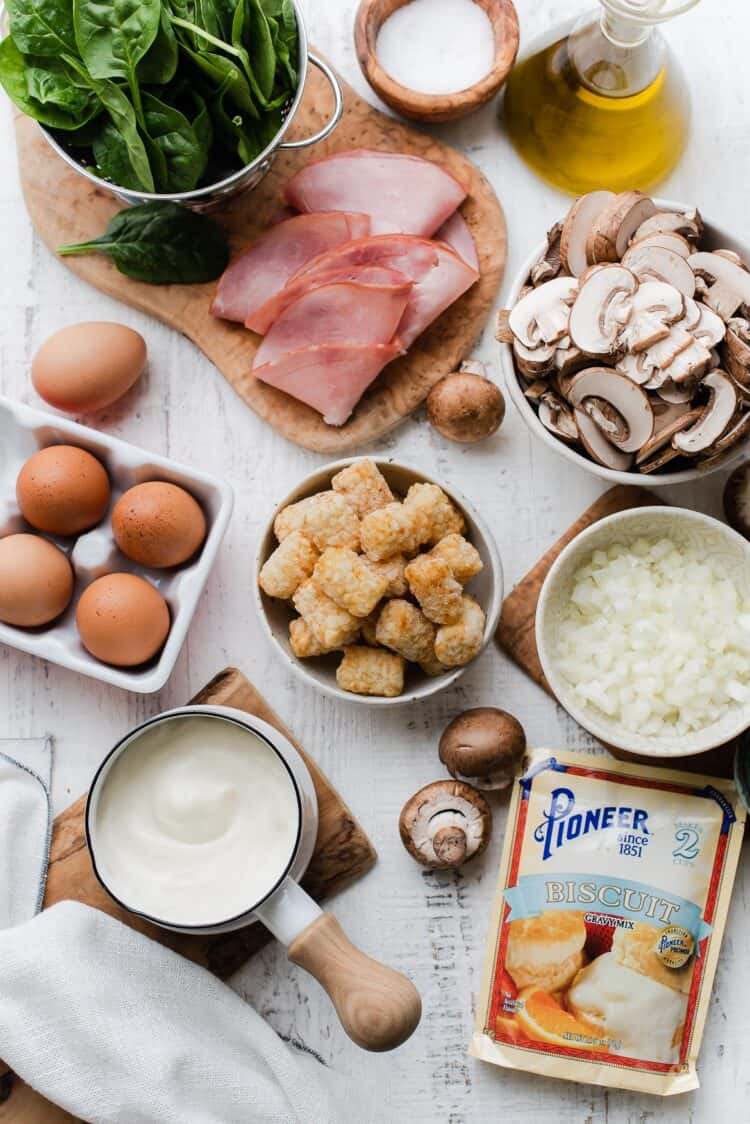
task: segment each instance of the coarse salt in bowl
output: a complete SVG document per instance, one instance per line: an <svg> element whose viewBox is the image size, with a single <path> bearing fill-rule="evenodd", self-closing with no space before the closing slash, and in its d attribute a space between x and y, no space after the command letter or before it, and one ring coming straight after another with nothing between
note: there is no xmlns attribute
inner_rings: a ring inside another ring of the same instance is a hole
<svg viewBox="0 0 750 1124"><path fill-rule="evenodd" d="M577 693L558 665L559 640L563 634L576 573L590 560L595 551L605 551L617 543L629 548L640 538L651 541L670 540L680 549L691 549L703 560L708 560L732 583L743 601L750 602L750 545L743 537L715 518L683 508L656 505L617 513L598 522L581 533L563 550L551 568L542 587L536 613L536 643L543 672L557 700L585 729L606 744L644 756L673 757L697 754L727 743L750 726L750 690L746 700L728 703L719 717L699 729L685 732L647 734L631 730L616 716L611 717ZM647 676L648 688L643 696L647 699L659 680L660 668L652 665ZM649 659L647 647L643 658ZM646 614L645 631L649 628Z"/></svg>
<svg viewBox="0 0 750 1124"><path fill-rule="evenodd" d="M343 702L381 707L398 706L424 699L452 685L478 659L494 634L499 620L503 597L503 574L499 552L491 533L478 512L460 492L420 470L391 458L359 456L347 458L324 466L306 478L277 506L261 534L255 567L255 601L259 618L275 650L298 677L320 691ZM404 496L413 483L429 483L438 485L466 519L465 537L477 548L483 563L483 570L468 583L465 591L475 598L486 615L481 651L468 665L448 669L441 675L430 677L415 665L409 665L402 694L395 697L369 696L345 691L337 685L336 670L341 658L341 652L302 660L293 655L289 641L289 622L299 614L284 601L270 597L260 588L258 580L261 568L277 545L274 527L275 516L286 506L330 488L332 477L349 465L368 459L373 461L395 493Z"/></svg>

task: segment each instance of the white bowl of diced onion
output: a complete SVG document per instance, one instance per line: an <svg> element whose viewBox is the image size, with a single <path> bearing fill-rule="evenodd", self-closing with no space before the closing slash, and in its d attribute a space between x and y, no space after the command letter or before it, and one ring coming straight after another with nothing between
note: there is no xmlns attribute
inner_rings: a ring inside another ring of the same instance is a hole
<svg viewBox="0 0 750 1124"><path fill-rule="evenodd" d="M716 518L683 508L655 506L619 512L592 525L567 545L551 568L541 590L536 617L536 642L542 669L555 696L580 725L606 744L640 755L663 757L694 755L727 743L750 726L750 543Z"/></svg>
<svg viewBox="0 0 750 1124"><path fill-rule="evenodd" d="M403 705L424 699L455 683L470 664L450 668L439 674L428 675L415 664L407 664L402 693L392 697L354 693L341 687L337 681L337 669L342 659L341 651L303 659L293 653L290 641L290 624L299 614L288 600L269 596L258 584L261 570L278 545L274 529L275 519L283 509L303 499L330 490L333 476L349 466L372 460L397 498L403 498L413 483L437 484L465 519L465 537L479 553L483 569L467 584L465 592L475 599L484 613L484 625L479 656L496 631L503 600L503 573L498 549L488 528L475 508L460 492L410 465L390 458L374 456L347 458L324 466L300 482L276 507L261 533L256 560L255 597L259 618L273 646L287 665L300 679L324 693L341 701L383 707Z"/></svg>

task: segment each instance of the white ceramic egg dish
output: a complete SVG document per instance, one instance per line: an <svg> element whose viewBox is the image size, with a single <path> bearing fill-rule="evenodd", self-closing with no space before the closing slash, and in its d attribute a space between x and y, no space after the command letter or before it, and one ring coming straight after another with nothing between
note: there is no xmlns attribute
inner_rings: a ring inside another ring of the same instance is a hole
<svg viewBox="0 0 750 1124"><path fill-rule="evenodd" d="M92 429L0 396L0 537L20 532L37 533L22 518L16 502L16 479L24 463L41 448L65 443L83 448L102 461L111 481L111 497L108 511L98 526L77 538L41 535L61 548L69 558L76 574L74 596L64 615L45 627L24 629L0 623L0 642L99 680L139 693L155 692L163 686L171 674L231 516L234 492L226 482ZM122 669L97 661L82 645L74 622L77 602L85 588L96 578L111 572L128 572L143 577L158 589L170 608L171 628L163 649L154 659L135 669ZM206 518L207 536L197 556L177 569L159 570L141 566L125 557L114 544L110 516L113 506L125 491L137 484L153 480L166 481L183 487L200 503Z"/></svg>

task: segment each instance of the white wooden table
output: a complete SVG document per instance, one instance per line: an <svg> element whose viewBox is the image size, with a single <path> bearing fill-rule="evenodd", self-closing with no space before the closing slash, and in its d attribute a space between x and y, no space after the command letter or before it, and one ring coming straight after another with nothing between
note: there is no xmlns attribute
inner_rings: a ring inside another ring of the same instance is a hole
<svg viewBox="0 0 750 1124"><path fill-rule="evenodd" d="M363 1111L350 1119L355 1124L371 1109L378 1124L466 1124L486 1121L609 1124L747 1119L747 1045L750 1034L750 863L743 864L736 888L700 1062L701 1090L672 1102L497 1070L466 1057L508 802L497 800L495 836L485 856L458 875L425 873L409 858L398 839L397 820L402 803L420 786L443 775L435 745L447 720L465 707L493 703L515 712L535 745L586 746L588 737L494 648L488 651L454 688L425 705L383 713L355 705L339 706L290 678L259 631L252 602L252 563L259 527L274 501L321 460L287 443L253 415L196 349L175 333L99 294L69 273L36 238L26 216L15 170L9 109L1 115L5 156L0 191L3 266L0 270L0 392L37 402L29 380L30 357L45 338L63 324L86 319L114 319L133 325L147 337L151 362L138 390L101 420L102 429L225 476L236 490L236 509L228 535L173 676L159 697L130 695L0 646L0 738L53 735L58 749L54 797L57 812L83 791L103 754L121 734L144 717L183 702L221 667L237 663L256 683L333 780L367 828L381 856L375 871L336 900L336 910L354 940L412 976L425 999L422 1026L409 1043L391 1056L367 1056L345 1038L322 991L272 946L237 976L236 987L284 1035L302 1040L354 1081ZM497 537L509 589L599 492L602 483L540 447L511 408L497 437L475 448L450 445L436 436L420 413L377 448L405 456L473 497ZM694 118L689 149L661 193L691 202L748 237L750 79L747 69L748 14L744 0L706 1L666 31L692 81ZM440 128L439 135L474 158L492 182L505 208L511 240L507 279L568 203L530 173L513 152L491 106L467 121ZM351 36L356 0L307 0L311 40L366 97L374 99L356 64ZM517 1L524 43L564 16L582 10L580 2ZM719 474L698 486L672 490L671 501L718 513L724 476ZM495 365L495 348L489 331L477 354Z"/></svg>

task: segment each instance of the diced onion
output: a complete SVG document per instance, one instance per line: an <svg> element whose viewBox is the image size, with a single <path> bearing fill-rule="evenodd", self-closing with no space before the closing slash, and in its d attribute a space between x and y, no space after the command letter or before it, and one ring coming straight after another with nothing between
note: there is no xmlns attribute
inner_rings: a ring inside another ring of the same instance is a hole
<svg viewBox="0 0 750 1124"><path fill-rule="evenodd" d="M641 538L627 546L619 544L595 552L574 574L570 598L559 625L554 656L556 665L583 704L595 708L627 730L648 736L679 735L705 729L728 711L750 702L750 602L745 601L719 558L704 555L697 548L681 546L668 539L650 540Z"/></svg>

